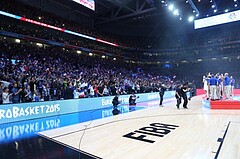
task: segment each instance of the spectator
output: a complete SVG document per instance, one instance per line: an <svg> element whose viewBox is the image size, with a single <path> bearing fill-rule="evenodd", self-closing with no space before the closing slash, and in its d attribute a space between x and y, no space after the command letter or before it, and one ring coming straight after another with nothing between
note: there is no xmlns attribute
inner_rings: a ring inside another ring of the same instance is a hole
<svg viewBox="0 0 240 159"><path fill-rule="evenodd" d="M2 97L3 104L10 104L10 96L13 94L9 94L9 89L6 87L4 87Z"/></svg>
<svg viewBox="0 0 240 159"><path fill-rule="evenodd" d="M20 93L22 90L23 89L19 89L17 83L14 83L14 85L12 89L11 90L12 94L13 92L12 97L12 102L15 103L19 103L20 101Z"/></svg>

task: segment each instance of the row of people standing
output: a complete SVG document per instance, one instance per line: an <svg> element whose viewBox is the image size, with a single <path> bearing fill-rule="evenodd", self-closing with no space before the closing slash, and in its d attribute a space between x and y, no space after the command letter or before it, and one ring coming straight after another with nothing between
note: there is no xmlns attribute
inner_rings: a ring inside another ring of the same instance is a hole
<svg viewBox="0 0 240 159"><path fill-rule="evenodd" d="M230 99L234 94L234 88L235 80L231 75L230 78L228 73L223 74L225 75L221 74L215 74L217 75L212 74L208 74L208 76L203 76L204 89L206 94L207 99L216 100L223 99L224 94L225 95L225 99Z"/></svg>

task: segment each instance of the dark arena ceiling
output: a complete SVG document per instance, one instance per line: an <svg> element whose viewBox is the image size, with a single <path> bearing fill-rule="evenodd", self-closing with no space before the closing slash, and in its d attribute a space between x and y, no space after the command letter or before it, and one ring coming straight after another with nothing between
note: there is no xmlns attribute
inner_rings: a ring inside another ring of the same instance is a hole
<svg viewBox="0 0 240 159"><path fill-rule="evenodd" d="M140 19L150 19L155 16L158 16L160 21L165 17L169 17L164 14L171 14L169 11L169 6L173 5L173 12L177 11L179 15L177 15L178 19L183 18L180 20L188 19L189 16L195 16L195 18L198 18L220 14L226 11L231 11L239 9L239 4L238 0L96 0L96 21L95 25L99 25L104 23L108 23L116 21L133 20Z"/></svg>
<svg viewBox="0 0 240 159"><path fill-rule="evenodd" d="M202 18L236 10L239 10L240 6L240 0L95 0L95 11L93 11L76 3L71 0L19 0L28 3L34 3L40 7L44 7L44 5L60 5L69 9L75 12L86 19L89 26L94 27L94 28L105 32L118 33L127 35L130 34L138 36L140 35L144 36L149 35L159 36L166 32L166 30L171 30L176 31L176 25L180 32L185 32L193 30L193 22L189 22L189 18L196 19Z"/></svg>

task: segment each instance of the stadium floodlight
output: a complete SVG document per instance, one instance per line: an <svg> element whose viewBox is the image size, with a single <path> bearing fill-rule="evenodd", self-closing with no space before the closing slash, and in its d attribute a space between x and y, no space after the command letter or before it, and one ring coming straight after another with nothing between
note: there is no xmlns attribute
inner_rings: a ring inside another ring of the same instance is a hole
<svg viewBox="0 0 240 159"><path fill-rule="evenodd" d="M174 10L173 14L175 15L179 15L179 12L177 8L176 10Z"/></svg>
<svg viewBox="0 0 240 159"><path fill-rule="evenodd" d="M189 22L192 22L194 19L193 15L192 17L191 15L188 19Z"/></svg>
<svg viewBox="0 0 240 159"><path fill-rule="evenodd" d="M173 10L174 6L172 3L171 6L170 4L168 8L171 12Z"/></svg>

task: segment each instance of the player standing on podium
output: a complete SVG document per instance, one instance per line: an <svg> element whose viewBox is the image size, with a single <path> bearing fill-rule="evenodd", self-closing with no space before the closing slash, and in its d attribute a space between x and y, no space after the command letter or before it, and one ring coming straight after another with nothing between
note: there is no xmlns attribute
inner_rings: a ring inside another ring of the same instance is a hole
<svg viewBox="0 0 240 159"><path fill-rule="evenodd" d="M226 99L230 99L231 87L231 80L228 75L228 73L223 74L225 75L224 78L224 94L225 92Z"/></svg>
<svg viewBox="0 0 240 159"><path fill-rule="evenodd" d="M218 82L217 78L212 74L210 80L209 80L210 94L210 99L212 100L216 100L217 98L217 90L216 90Z"/></svg>
<svg viewBox="0 0 240 159"><path fill-rule="evenodd" d="M231 77L230 75L231 83L230 81L231 85L231 97L235 96L234 95L234 88L235 80L232 75Z"/></svg>

